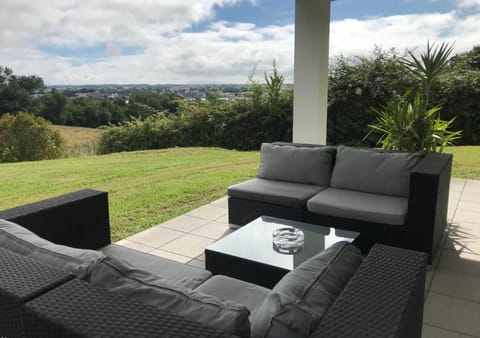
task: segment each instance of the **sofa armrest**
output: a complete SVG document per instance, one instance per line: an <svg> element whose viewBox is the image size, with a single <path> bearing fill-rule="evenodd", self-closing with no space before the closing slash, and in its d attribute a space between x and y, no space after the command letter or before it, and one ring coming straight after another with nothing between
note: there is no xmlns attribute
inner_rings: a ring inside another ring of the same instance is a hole
<svg viewBox="0 0 480 338"><path fill-rule="evenodd" d="M110 244L110 229L108 203L108 193L89 189L85 189L49 199L25 205L2 211L0 211L0 219L4 219L18 224L30 230L43 238L55 243L78 248L91 249L97 249L106 245Z"/></svg>
<svg viewBox="0 0 480 338"><path fill-rule="evenodd" d="M427 254L420 252L376 244L372 249L360 267L327 313L312 337L421 337L422 327Z"/></svg>
<svg viewBox="0 0 480 338"><path fill-rule="evenodd" d="M430 259L432 259L434 254L440 245L445 229L447 220L449 191L452 165L452 154L443 154L427 153L425 157L414 169L411 174L410 181L410 186L408 207L407 224L412 239L418 241L418 247L411 247L414 249L422 250L430 254Z"/></svg>

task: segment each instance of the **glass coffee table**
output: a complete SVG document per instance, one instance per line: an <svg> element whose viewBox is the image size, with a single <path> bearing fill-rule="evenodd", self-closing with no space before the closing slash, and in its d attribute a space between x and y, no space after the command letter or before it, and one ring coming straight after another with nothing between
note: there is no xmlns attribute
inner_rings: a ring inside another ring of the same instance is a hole
<svg viewBox="0 0 480 338"><path fill-rule="evenodd" d="M311 257L324 250L336 242L343 241L353 242L358 237L360 233L349 231L266 216L262 216L253 221L207 247L205 251L205 259L206 269L214 274L221 274L271 288L286 274ZM273 247L272 236L273 231L284 226L296 227L304 232L304 248L295 254L285 254L277 252Z"/></svg>

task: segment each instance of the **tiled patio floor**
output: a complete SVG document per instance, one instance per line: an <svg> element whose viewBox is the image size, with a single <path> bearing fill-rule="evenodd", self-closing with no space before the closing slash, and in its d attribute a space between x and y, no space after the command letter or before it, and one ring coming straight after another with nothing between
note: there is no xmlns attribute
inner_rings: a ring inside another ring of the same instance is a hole
<svg viewBox="0 0 480 338"><path fill-rule="evenodd" d="M448 216L450 223L443 247L428 270L426 287L427 291L425 307L423 336L428 338L455 337L480 337L480 181L453 179L451 184ZM228 225L228 205L225 197L174 219L116 243L141 251L204 268L204 249L211 243L232 231Z"/></svg>

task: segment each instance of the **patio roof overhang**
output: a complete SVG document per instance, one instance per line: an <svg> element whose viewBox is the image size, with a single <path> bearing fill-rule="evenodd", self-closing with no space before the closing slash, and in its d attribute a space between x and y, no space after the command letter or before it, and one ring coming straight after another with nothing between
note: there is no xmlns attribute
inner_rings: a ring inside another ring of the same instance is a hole
<svg viewBox="0 0 480 338"><path fill-rule="evenodd" d="M295 9L295 52L294 75L294 104L293 127L293 142L304 143L326 144L327 138L327 120L328 86L329 46L330 20L330 0L296 0Z"/></svg>

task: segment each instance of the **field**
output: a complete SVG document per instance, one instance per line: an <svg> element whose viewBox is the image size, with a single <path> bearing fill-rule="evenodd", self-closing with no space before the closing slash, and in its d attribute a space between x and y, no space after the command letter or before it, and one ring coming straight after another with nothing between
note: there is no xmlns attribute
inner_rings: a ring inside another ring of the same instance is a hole
<svg viewBox="0 0 480 338"><path fill-rule="evenodd" d="M52 125L52 128L60 133L60 134L65 141L65 157L75 157L87 155L95 155L96 145L101 136L103 132L102 130L98 129L80 127L76 127L57 125Z"/></svg>
<svg viewBox="0 0 480 338"><path fill-rule="evenodd" d="M458 146L447 148L445 152L453 154L453 165L452 176L454 177L480 180L480 146Z"/></svg>
<svg viewBox="0 0 480 338"><path fill-rule="evenodd" d="M254 176L257 171L260 157L258 152L242 152L213 148L175 148L171 149L120 153L98 156L87 156L46 161L0 164L0 210L85 188L99 189L109 192L112 229L112 240L119 240L193 209L225 195L228 186ZM454 154L453 177L473 179L480 179L480 147L476 146L450 147L446 151ZM78 133L74 129L62 128L64 132L68 132L69 138L91 132L98 138L98 131L85 129Z"/></svg>
<svg viewBox="0 0 480 338"><path fill-rule="evenodd" d="M44 161L0 164L0 210L51 197L84 188L92 188L109 192L112 238L115 241L143 230L207 203L225 195L228 186L254 176L258 168L259 152L241 152L210 148L178 148L153 151L145 151Z"/></svg>

